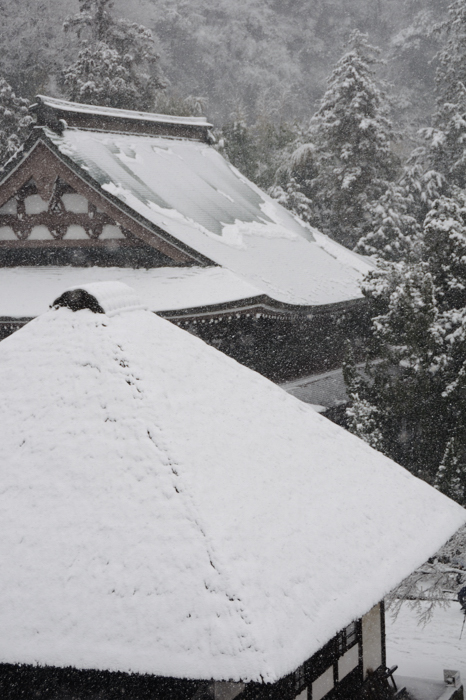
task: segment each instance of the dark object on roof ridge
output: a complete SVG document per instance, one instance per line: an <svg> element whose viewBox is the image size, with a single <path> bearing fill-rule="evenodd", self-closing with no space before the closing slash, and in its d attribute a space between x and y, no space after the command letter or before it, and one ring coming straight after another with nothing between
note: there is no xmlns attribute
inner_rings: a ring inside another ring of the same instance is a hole
<svg viewBox="0 0 466 700"><path fill-rule="evenodd" d="M57 299L52 303L52 308L63 307L69 308L73 311L88 309L95 313L105 314L111 316L124 312L139 310L145 308L133 288L123 283L116 281L105 281L101 282L94 282L73 287L67 290Z"/></svg>
<svg viewBox="0 0 466 700"><path fill-rule="evenodd" d="M212 138L210 130L213 126L203 117L186 117L160 114L84 104L59 99L41 95L37 95L35 104L31 105L30 111L36 115L38 126L47 126L60 134L67 127L91 130L130 133L141 135L166 136L177 138L186 138L210 143Z"/></svg>
<svg viewBox="0 0 466 700"><path fill-rule="evenodd" d="M65 292L53 302L53 308L64 307L68 308L75 312L81 310L88 309L95 313L104 314L104 310L95 297L85 290L83 289L73 289Z"/></svg>

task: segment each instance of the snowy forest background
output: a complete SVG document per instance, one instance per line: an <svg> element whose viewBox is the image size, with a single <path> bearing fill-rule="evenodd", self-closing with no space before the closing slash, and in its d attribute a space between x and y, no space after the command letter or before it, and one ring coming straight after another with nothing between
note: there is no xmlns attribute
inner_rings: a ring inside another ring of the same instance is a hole
<svg viewBox="0 0 466 700"><path fill-rule="evenodd" d="M351 401L346 416L346 427L460 503L466 503L466 0L215 0L22 0L0 0L0 164L5 163L27 136L33 121L28 112L29 102L39 93L95 104L176 114L206 114L216 125L217 148L247 176L301 217L350 249L376 258L380 267L363 282L373 335L365 348L348 348L345 376ZM404 596L435 601L460 582L466 568L466 533L461 533L438 558L405 583Z"/></svg>

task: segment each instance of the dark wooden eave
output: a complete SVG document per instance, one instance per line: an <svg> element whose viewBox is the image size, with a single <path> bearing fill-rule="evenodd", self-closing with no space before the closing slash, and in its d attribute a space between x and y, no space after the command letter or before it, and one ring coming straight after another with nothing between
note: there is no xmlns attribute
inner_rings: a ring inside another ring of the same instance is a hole
<svg viewBox="0 0 466 700"><path fill-rule="evenodd" d="M183 243L140 215L113 195L102 190L98 182L82 169L67 156L60 152L40 127L36 127L31 136L18 153L5 167L0 182L0 207L15 195L29 180L33 179L40 195L45 200L50 200L58 177L86 198L92 204L114 220L136 238L167 256L180 265L217 266L215 262ZM4 248L44 246L44 241L0 241L0 247ZM64 241L56 241L55 245L70 245ZM82 242L89 245L87 241Z"/></svg>
<svg viewBox="0 0 466 700"><path fill-rule="evenodd" d="M367 304L364 298L330 304L315 306L305 306L282 303L266 295L260 295L230 302L187 308L179 310L161 311L156 312L162 317L175 322L181 321L206 320L232 317L247 316L267 318L308 319L329 314L339 314L352 309L361 308Z"/></svg>

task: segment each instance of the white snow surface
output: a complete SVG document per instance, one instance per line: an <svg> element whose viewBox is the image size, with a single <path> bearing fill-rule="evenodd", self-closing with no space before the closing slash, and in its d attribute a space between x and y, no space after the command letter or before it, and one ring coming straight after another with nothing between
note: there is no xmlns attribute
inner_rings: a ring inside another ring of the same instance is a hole
<svg viewBox="0 0 466 700"><path fill-rule="evenodd" d="M140 310L108 316L53 308L0 343L0 443L2 447L0 503L0 629L0 661L114 670L199 679L275 681L299 666L346 624L369 610L390 589L434 552L466 520L463 509L272 383L152 313Z"/></svg>
<svg viewBox="0 0 466 700"><path fill-rule="evenodd" d="M131 286L152 312L193 308L239 300L260 295L261 291L240 279L228 270L220 267L204 268L159 268L146 270L125 268L27 267L3 268L0 275L0 316L12 318L33 317L45 312L53 301L62 294L64 289L86 285L90 283L115 280Z"/></svg>
<svg viewBox="0 0 466 700"><path fill-rule="evenodd" d="M460 671L463 683L466 682L466 627L460 639L464 617L459 605L455 600L448 608L437 607L434 611L431 621L425 626L419 625L417 615L408 605L404 604L397 618L393 619L391 615L387 612L386 621L387 649L387 662L389 666L398 665L398 674L412 678L428 679L438 681L443 681L443 669L451 669Z"/></svg>
<svg viewBox="0 0 466 700"><path fill-rule="evenodd" d="M362 297L360 283L363 275L376 266L371 260L355 254L307 226L245 178L214 149L206 144L187 140L66 129L61 137L44 128L47 136L61 151L95 179L104 191L113 195L146 219L177 239L280 302L303 305L318 305L336 303Z"/></svg>

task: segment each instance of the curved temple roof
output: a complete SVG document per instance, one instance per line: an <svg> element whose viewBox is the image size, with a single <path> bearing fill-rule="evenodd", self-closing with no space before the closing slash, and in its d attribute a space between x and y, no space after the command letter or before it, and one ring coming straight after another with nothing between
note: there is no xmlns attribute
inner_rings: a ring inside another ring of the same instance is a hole
<svg viewBox="0 0 466 700"><path fill-rule="evenodd" d="M348 250L317 231L308 227L245 178L214 149L205 143L184 139L72 129L65 129L61 136L44 127L46 137L58 151L94 181L106 193L175 238L236 275L276 301L298 305L319 305L336 303L361 298L360 283L362 276L375 267L373 262Z"/></svg>
<svg viewBox="0 0 466 700"><path fill-rule="evenodd" d="M341 628L365 612L405 576L430 556L466 520L464 510L352 435L328 421L272 383L152 313L139 309L134 293L120 285L86 287L113 315L53 308L0 343L0 442L2 446L0 505L0 588L2 595L0 661L118 670L188 678L274 681L297 668Z"/></svg>

